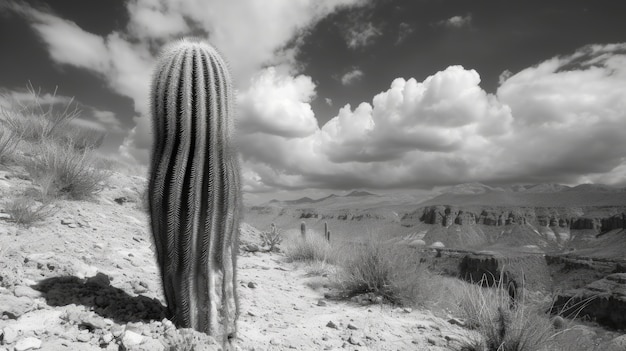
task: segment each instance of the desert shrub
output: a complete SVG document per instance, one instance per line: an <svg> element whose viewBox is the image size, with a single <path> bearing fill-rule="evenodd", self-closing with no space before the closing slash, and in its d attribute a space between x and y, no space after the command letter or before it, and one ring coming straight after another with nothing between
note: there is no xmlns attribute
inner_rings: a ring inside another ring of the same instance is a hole
<svg viewBox="0 0 626 351"><path fill-rule="evenodd" d="M17 136L13 131L9 130L2 126L0 126L0 164L4 164L8 161L14 159L14 153L18 140Z"/></svg>
<svg viewBox="0 0 626 351"><path fill-rule="evenodd" d="M54 198L65 197L73 200L88 199L101 190L101 183L111 174L107 171L94 167L93 152L89 149L79 150L59 144L52 140L44 140L37 148L38 152L25 160L25 168L29 172L35 183L41 186L44 196Z"/></svg>
<svg viewBox="0 0 626 351"><path fill-rule="evenodd" d="M5 212L9 214L15 223L23 227L28 228L45 219L53 215L55 211L53 207L46 203L41 203L27 197L18 197L9 201L5 206Z"/></svg>
<svg viewBox="0 0 626 351"><path fill-rule="evenodd" d="M261 232L260 235L262 246L266 246L270 252L277 250L277 246L283 241L283 238L280 230L274 225L272 225L270 230L268 231Z"/></svg>
<svg viewBox="0 0 626 351"><path fill-rule="evenodd" d="M549 318L541 309L536 308L522 300L512 303L508 291L500 284L485 287L471 284L466 284L459 308L461 315L466 319L468 327L476 329L481 337L481 340L474 340L471 345L466 345L466 350L509 351L535 351L544 349L550 345L556 333Z"/></svg>
<svg viewBox="0 0 626 351"><path fill-rule="evenodd" d="M28 142L39 142L60 135L67 135L69 123L81 113L74 102L73 98L60 103L51 103L42 101L40 90L36 90L30 83L27 86L27 92L28 98L23 101L7 95L8 107L3 107L0 111L0 117L5 125L22 139ZM56 89L51 97L52 101L56 100Z"/></svg>
<svg viewBox="0 0 626 351"><path fill-rule="evenodd" d="M96 149L102 145L106 134L104 132L93 129L73 125L69 125L61 131L60 129L51 137L54 139L77 150Z"/></svg>
<svg viewBox="0 0 626 351"><path fill-rule="evenodd" d="M429 274L425 267L421 265L415 250L399 245L386 244L374 239L370 239L362 244L355 244L347 250L342 250L344 257L339 264L341 268L337 277L339 287L349 296L371 293L381 296L387 301L399 305L412 305L418 303L423 296L424 288L429 278Z"/></svg>
<svg viewBox="0 0 626 351"><path fill-rule="evenodd" d="M285 247L284 251L288 259L293 261L314 262L314 261L327 262L331 263L335 261L333 251L331 245L322 237L311 232L305 238L299 235L291 239Z"/></svg>

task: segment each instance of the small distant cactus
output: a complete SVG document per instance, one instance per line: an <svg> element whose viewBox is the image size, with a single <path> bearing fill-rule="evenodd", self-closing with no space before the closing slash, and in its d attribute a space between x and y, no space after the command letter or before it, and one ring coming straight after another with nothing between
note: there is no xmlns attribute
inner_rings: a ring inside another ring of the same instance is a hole
<svg viewBox="0 0 626 351"><path fill-rule="evenodd" d="M325 240L326 238L327 242L330 242L330 235L331 233L329 229L328 224L326 221L324 224L324 230Z"/></svg>
<svg viewBox="0 0 626 351"><path fill-rule="evenodd" d="M240 180L238 158L232 144L234 99L230 75L225 62L214 48L199 39L183 39L167 46L160 55L153 78L150 96L154 138L149 185L149 210L156 254L162 279L170 319L180 328L191 328L222 339L225 344L235 337L238 312L236 289L236 255L241 205Z"/></svg>
<svg viewBox="0 0 626 351"><path fill-rule="evenodd" d="M303 221L302 221L300 226L301 234L302 238L305 238L306 236L306 223Z"/></svg>

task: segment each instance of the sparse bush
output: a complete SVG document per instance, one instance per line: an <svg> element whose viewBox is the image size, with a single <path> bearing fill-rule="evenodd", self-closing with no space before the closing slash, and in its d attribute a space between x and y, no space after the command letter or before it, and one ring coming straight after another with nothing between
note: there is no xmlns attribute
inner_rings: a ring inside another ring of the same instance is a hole
<svg viewBox="0 0 626 351"><path fill-rule="evenodd" d="M44 203L39 203L36 201L27 197L18 197L8 202L5 206L5 212L9 214L14 221L19 225L27 228L32 226L38 222L42 221L54 214L54 208L48 204Z"/></svg>
<svg viewBox="0 0 626 351"><path fill-rule="evenodd" d="M381 296L389 302L400 305L410 305L418 303L423 296L429 273L421 264L418 256L415 251L403 246L386 244L370 238L366 243L353 245L350 250L342 250L345 254L345 259L340 262L341 270L338 276L338 284L345 293L349 296L371 293Z"/></svg>
<svg viewBox="0 0 626 351"><path fill-rule="evenodd" d="M25 164L26 169L33 178L35 183L41 186L43 195L50 198L66 197L73 200L77 200L89 198L101 190L101 183L111 174L107 171L94 167L93 153L90 149L79 150L59 144L52 140L45 140L38 146L38 152L30 158L26 159Z"/></svg>
<svg viewBox="0 0 626 351"><path fill-rule="evenodd" d="M8 160L12 160L14 157L14 153L16 145L18 141L17 135L10 130L8 130L2 126L0 126L0 164L5 164Z"/></svg>
<svg viewBox="0 0 626 351"><path fill-rule="evenodd" d="M483 287L476 285L466 284L464 294L460 306L460 312L465 319L468 327L476 329L482 338L481 340L474 340L471 345L466 345L466 350L507 351L535 351L544 349L550 345L556 333L548 316L539 309L535 308L523 301L518 301L512 306L508 291L499 284L489 287Z"/></svg>
<svg viewBox="0 0 626 351"><path fill-rule="evenodd" d="M288 259L295 261L312 262L316 261L332 263L336 260L335 259L332 248L329 243L320 236L316 235L309 235L305 238L300 236L293 238L291 242L285 248L285 253Z"/></svg>
<svg viewBox="0 0 626 351"><path fill-rule="evenodd" d="M281 232L273 223L270 230L271 231L261 232L260 235L262 246L267 246L269 252L277 251L277 247L283 240Z"/></svg>
<svg viewBox="0 0 626 351"><path fill-rule="evenodd" d="M73 125L69 125L61 131L57 131L53 137L56 140L77 150L96 149L102 145L106 134L104 132L93 129Z"/></svg>
<svg viewBox="0 0 626 351"><path fill-rule="evenodd" d="M65 101L56 98L56 88L51 97L53 103L47 102L42 102L40 90L36 90L30 83L27 86L27 94L29 97L24 101L8 96L7 97L10 106L0 110L0 117L7 128L11 130L23 140L35 143L62 135L70 135L67 128L72 120L81 113L72 98ZM56 100L61 100L58 104Z"/></svg>

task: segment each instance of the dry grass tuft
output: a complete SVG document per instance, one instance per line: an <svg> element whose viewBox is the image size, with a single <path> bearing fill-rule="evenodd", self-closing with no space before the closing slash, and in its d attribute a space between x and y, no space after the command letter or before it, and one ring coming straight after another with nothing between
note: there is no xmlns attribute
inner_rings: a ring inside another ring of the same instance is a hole
<svg viewBox="0 0 626 351"><path fill-rule="evenodd" d="M313 231L309 231L308 235L304 239L300 236L292 237L286 241L284 251L288 259L292 261L315 262L315 261L331 263L335 262L335 256L331 246L322 236Z"/></svg>
<svg viewBox="0 0 626 351"><path fill-rule="evenodd" d="M4 164L15 159L15 151L17 144L19 140L18 136L12 131L0 125L0 164Z"/></svg>
<svg viewBox="0 0 626 351"><path fill-rule="evenodd" d="M102 182L109 177L110 171L95 168L93 154L89 149L79 150L59 144L52 140L46 140L38 145L38 153L25 160L25 168L33 178L34 182L42 187L42 192L45 197L54 198L66 198L74 200L80 200L90 198L101 190Z"/></svg>
<svg viewBox="0 0 626 351"><path fill-rule="evenodd" d="M55 209L50 204L38 202L33 199L26 197L20 197L10 200L5 206L5 212L9 214L15 223L23 227L28 228L42 221L51 216L55 213Z"/></svg>
<svg viewBox="0 0 626 351"><path fill-rule="evenodd" d="M387 301L399 305L412 305L420 303L425 296L430 275L426 269L420 262L419 257L416 252L410 248L398 245L386 244L370 238L365 244L353 244L348 250L343 250L345 257L339 264L341 268L337 278L339 287L349 296L371 293L381 296Z"/></svg>
<svg viewBox="0 0 626 351"><path fill-rule="evenodd" d="M501 284L486 287L470 284L466 284L460 307L461 315L466 319L468 327L475 328L481 336L482 340L474 340L471 345L466 345L466 350L507 351L532 351L543 350L551 346L558 332L554 329L550 319L541 309L521 301L512 302L509 293Z"/></svg>

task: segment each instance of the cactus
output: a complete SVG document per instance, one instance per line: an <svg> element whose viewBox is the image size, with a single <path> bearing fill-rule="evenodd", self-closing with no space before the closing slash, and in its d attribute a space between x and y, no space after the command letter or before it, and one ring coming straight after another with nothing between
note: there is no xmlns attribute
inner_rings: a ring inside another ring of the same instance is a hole
<svg viewBox="0 0 626 351"><path fill-rule="evenodd" d="M324 224L324 230L325 238L329 243L330 241L330 230L328 228L328 224L326 221Z"/></svg>
<svg viewBox="0 0 626 351"><path fill-rule="evenodd" d="M300 228L301 232L301 235L304 239L306 236L306 225L304 221L302 221L301 224Z"/></svg>
<svg viewBox="0 0 626 351"><path fill-rule="evenodd" d="M150 96L154 138L149 185L149 210L156 254L170 319L179 327L194 329L222 339L225 344L235 337L238 312L235 277L237 241L241 204L239 162L233 146L233 90L226 64L214 48L198 39L183 39L165 47L159 58L153 77Z"/></svg>

